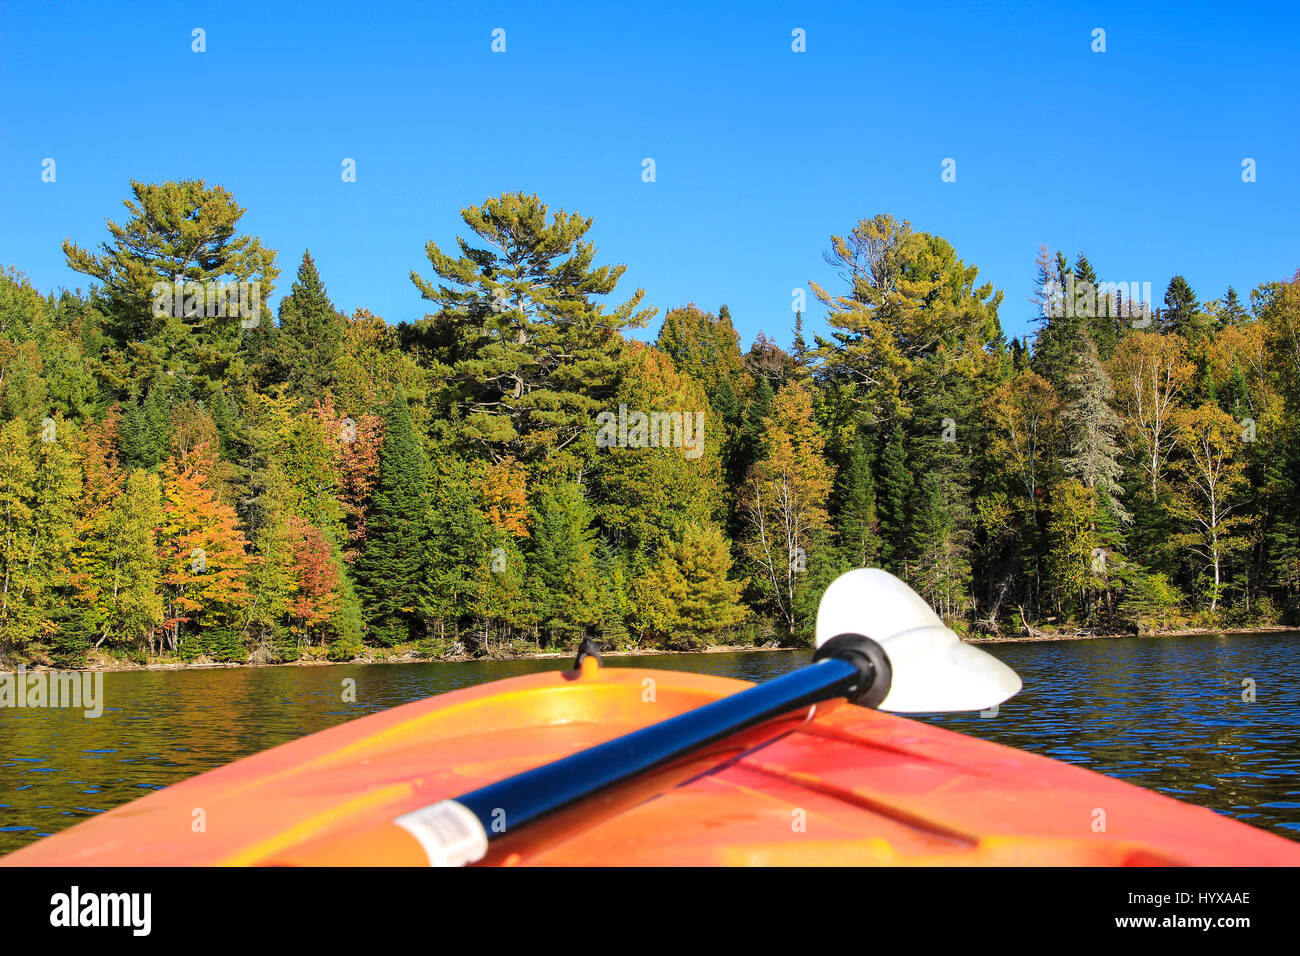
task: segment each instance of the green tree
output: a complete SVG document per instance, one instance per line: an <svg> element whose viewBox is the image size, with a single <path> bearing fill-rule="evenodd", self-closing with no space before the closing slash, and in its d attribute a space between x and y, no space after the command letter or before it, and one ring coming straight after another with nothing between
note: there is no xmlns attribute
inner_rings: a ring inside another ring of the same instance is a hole
<svg viewBox="0 0 1300 956"><path fill-rule="evenodd" d="M747 581L728 579L732 560L727 542L718 528L690 525L682 529L681 536L668 542L661 551L657 562L639 581L635 590L638 617L645 631L668 647L686 649L702 647L724 630L740 623L747 613L739 599Z"/></svg>
<svg viewBox="0 0 1300 956"><path fill-rule="evenodd" d="M642 562L643 556L655 554L669 539L680 536L681 528L694 524L707 524L719 519L725 510L721 461L722 430L700 384L677 370L661 351L634 342L612 406L608 411L596 440L602 450L592 463L591 497L600 525L615 549L633 566ZM618 440L618 415L630 417L625 443Z"/></svg>
<svg viewBox="0 0 1300 956"><path fill-rule="evenodd" d="M281 301L276 349L283 379L287 381L293 393L306 400L314 399L333 387L337 376L337 364L341 354L347 322L346 317L336 310L328 295L311 254L308 250L304 255L290 293Z"/></svg>
<svg viewBox="0 0 1300 956"><path fill-rule="evenodd" d="M601 586L598 576L595 530L591 527L594 515L578 483L565 481L542 491L532 521L532 550L528 565L530 592L543 625L554 640L571 642L597 625L598 594Z"/></svg>
<svg viewBox="0 0 1300 956"><path fill-rule="evenodd" d="M868 430L860 429L856 434L848 460L837 476L835 484L835 530L838 537L841 551L849 568L874 567L879 556L881 544L873 470L874 454Z"/></svg>
<svg viewBox="0 0 1300 956"><path fill-rule="evenodd" d="M278 274L274 250L264 247L260 239L237 232L244 210L223 186L208 187L201 179L155 184L131 181L133 198L124 202L129 216L123 225L107 220L110 241L101 244L99 253L87 251L67 240L62 246L70 268L99 280L111 318L110 330L119 347L134 346L138 378L167 373L205 395L214 394L242 371L235 366L245 326L270 320L264 306Z"/></svg>
<svg viewBox="0 0 1300 956"><path fill-rule="evenodd" d="M1191 286L1183 276L1175 275L1169 282L1164 297L1164 306L1161 317L1163 330L1177 333L1187 339L1192 340L1198 337L1201 331L1202 319L1196 296Z"/></svg>
<svg viewBox="0 0 1300 956"><path fill-rule="evenodd" d="M111 576L103 593L106 604L101 639L127 647L139 647L163 622L160 569L157 547L157 535L163 521L160 483L157 475L136 469L127 476L122 495L113 503L107 529Z"/></svg>
<svg viewBox="0 0 1300 956"><path fill-rule="evenodd" d="M431 240L425 249L435 276L430 282L413 271L410 277L425 298L437 306L430 333L440 345L434 355L448 371L442 399L464 416L465 433L498 459L508 455L525 462L551 458L560 470L572 466L573 447L588 431L593 413L605 406L618 374L623 329L643 327L654 311L637 308L644 294L638 289L628 301L608 310L596 300L614 292L626 266L594 266L595 246L585 238L593 221L561 210L552 214L536 195L508 193L462 211L462 218L481 244L458 238L459 257L448 256Z"/></svg>
<svg viewBox="0 0 1300 956"><path fill-rule="evenodd" d="M1099 540L1095 530L1097 522L1096 494L1077 478L1066 478L1054 486L1049 507L1047 572L1058 614L1079 611L1085 619L1091 616L1091 596L1094 584L1093 571L1098 554Z"/></svg>
<svg viewBox="0 0 1300 956"><path fill-rule="evenodd" d="M917 362L944 349L955 350L971 339L983 344L1002 340L997 312L1002 296L989 282L976 286L978 269L961 261L950 244L939 236L912 231L909 223L880 215L860 222L848 236L833 236L830 260L850 287L844 294L834 295L812 282L813 293L828 307L831 340L817 338L823 376L855 382L867 412L887 421L896 416L906 418L913 402L932 382L915 374Z"/></svg>
<svg viewBox="0 0 1300 956"><path fill-rule="evenodd" d="M412 421L405 393L399 388L384 411L385 433L380 453L379 476L368 521L365 547L356 565L357 588L369 616L370 633L376 642L388 647L413 637L417 624L417 610L426 591L427 547L429 532L429 465Z"/></svg>
<svg viewBox="0 0 1300 956"><path fill-rule="evenodd" d="M895 423L891 429L880 456L877 502L880 518L881 540L881 558L885 567L896 574L903 573L908 548L907 503L911 496L913 479L906 460L905 437L901 425Z"/></svg>

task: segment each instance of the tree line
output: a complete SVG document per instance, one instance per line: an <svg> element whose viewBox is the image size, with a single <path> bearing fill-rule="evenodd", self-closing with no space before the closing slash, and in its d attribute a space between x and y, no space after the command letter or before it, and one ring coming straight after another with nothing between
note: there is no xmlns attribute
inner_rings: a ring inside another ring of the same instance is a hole
<svg viewBox="0 0 1300 956"><path fill-rule="evenodd" d="M642 293L616 294L625 266L598 264L589 219L512 192L465 209L455 249L427 244L428 269L410 276L428 306L424 318L392 325L364 309L338 311L309 252L274 315L266 305L279 277L276 253L238 227L244 211L225 188L190 181L132 184L126 215L95 248L64 242L68 265L92 280L88 290L42 294L16 269L0 274L0 657L63 666L102 657L268 662L405 653L495 655L569 646L586 634L614 647L687 649L713 643L809 642L820 592L843 569L880 565L904 577L959 630L994 634L1052 629L1099 633L1184 625L1222 626L1295 622L1300 591L1300 276L1203 301L1181 275L1170 282L1160 305L1136 303L1100 280L1086 256L1039 251L1033 338L1006 340L998 317L1004 298L943 239L881 214L830 240L837 287L810 286L828 311L828 334L806 341L800 314L787 348L762 333L744 350L727 308L672 307L651 345L627 335L657 319Z"/></svg>

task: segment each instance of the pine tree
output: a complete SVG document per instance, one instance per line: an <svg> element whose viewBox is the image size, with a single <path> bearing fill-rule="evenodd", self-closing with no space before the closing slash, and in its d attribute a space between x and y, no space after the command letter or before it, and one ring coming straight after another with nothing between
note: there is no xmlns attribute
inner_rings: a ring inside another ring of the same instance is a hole
<svg viewBox="0 0 1300 956"><path fill-rule="evenodd" d="M1069 376L1074 372L1079 361L1083 335L1087 326L1086 315L1081 313L1079 302L1070 292L1066 279L1068 269L1064 254L1058 252L1054 258L1046 246L1041 246L1036 260L1035 295L1030 299L1038 306L1039 314L1034 318L1039 324L1032 352L1032 367L1059 392L1064 390Z"/></svg>
<svg viewBox="0 0 1300 956"><path fill-rule="evenodd" d="M877 487L877 503L880 519L881 543L880 553L883 566L897 575L904 572L908 545L907 504L913 487L912 474L907 465L903 428L895 422L881 451Z"/></svg>
<svg viewBox="0 0 1300 956"><path fill-rule="evenodd" d="M595 245L585 239L592 220L562 211L554 213L535 195L508 193L462 211L462 218L483 244L477 247L461 239L459 258L451 258L431 242L425 248L436 279L429 281L412 272L410 277L425 299L437 304L431 332L443 343L436 356L450 371L442 398L463 414L466 434L497 458L508 454L525 463L548 458L557 470L571 469L575 443L588 431L592 415L604 405L618 376L623 330L644 326L654 311L638 308L644 292L638 289L628 301L607 311L596 299L613 293L627 267L594 266Z"/></svg>
<svg viewBox="0 0 1300 956"><path fill-rule="evenodd" d="M690 524L710 524L725 512L720 446L723 438L702 387L690 377L676 371L668 357L658 350L632 343L623 376L597 442L603 447L591 465L591 497L599 522L611 544L632 567L640 564ZM611 420L625 408L629 418L627 447L607 439L616 438L617 424ZM635 415L650 415L639 430ZM656 428L654 415L668 414Z"/></svg>
<svg viewBox="0 0 1300 956"><path fill-rule="evenodd" d="M841 551L848 566L852 568L875 566L881 547L873 470L874 450L871 446L870 433L861 428L856 434L848 461L837 477L834 497L836 505L835 528Z"/></svg>
<svg viewBox="0 0 1300 956"><path fill-rule="evenodd" d="M480 465L460 457L443 437L431 447L433 475L429 508L427 549L430 557L426 586L418 608L430 627L437 627L439 643L459 636L459 623L474 595L481 594L482 568L491 568L491 549L498 545L503 535L488 513L496 509L495 519L520 530L515 483L523 477L511 464L485 470Z"/></svg>
<svg viewBox="0 0 1300 956"><path fill-rule="evenodd" d="M69 268L99 280L112 320L111 331L117 343L125 348L141 342L139 374L172 374L180 386L192 385L200 397L214 394L224 386L241 345L245 325L269 320L264 308L278 274L274 251L263 246L259 238L236 233L244 210L223 186L208 187L201 179L155 184L131 181L133 199L125 202L130 218L122 225L109 221L110 242L101 243L99 255L65 241L63 246ZM228 295L218 302L218 289Z"/></svg>
<svg viewBox="0 0 1300 956"><path fill-rule="evenodd" d="M792 344L790 352L797 375L806 376L812 364L809 348L803 334L803 318L802 311L796 311Z"/></svg>
<svg viewBox="0 0 1300 956"><path fill-rule="evenodd" d="M1200 310L1196 296L1191 286L1183 276L1177 275L1171 279L1164 297L1164 308L1162 312L1162 322L1164 330L1177 333L1190 341L1196 341L1204 332L1205 317Z"/></svg>
<svg viewBox="0 0 1300 956"><path fill-rule="evenodd" d="M417 610L426 589L426 577L429 561L427 550L430 517L429 465L413 425L404 390L398 390L384 411L384 437L380 452L378 481L366 527L367 533L364 549L356 564L357 590L369 614L369 625L374 641L388 647L412 638L417 624Z"/></svg>
<svg viewBox="0 0 1300 956"><path fill-rule="evenodd" d="M717 528L688 524L678 538L668 542L660 553L659 559L639 583L637 603L647 631L670 648L690 649L704 646L722 631L739 623L747 614L739 598L747 582L730 580L728 576L732 561L726 540Z"/></svg>
<svg viewBox="0 0 1300 956"><path fill-rule="evenodd" d="M542 492L531 523L533 528L532 549L528 566L530 592L547 631L555 640L571 642L597 624L598 590L595 532L591 526L594 515L579 486L574 482L563 482Z"/></svg>
<svg viewBox="0 0 1300 956"><path fill-rule="evenodd" d="M1220 326L1239 325L1248 321L1250 317L1248 313L1241 303L1237 291L1230 285L1226 292L1218 317Z"/></svg>
<svg viewBox="0 0 1300 956"><path fill-rule="evenodd" d="M983 471L975 506L984 540L984 551L979 562L989 587L987 599L990 615L995 616L1009 596L1036 612L1042 590L1043 536L1045 528L1044 505L1048 488L1057 473L1061 447L1059 396L1048 381L1028 367L998 386L988 398L982 413Z"/></svg>
<svg viewBox="0 0 1300 956"><path fill-rule="evenodd" d="M337 375L337 364L342 351L347 319L336 310L327 293L311 254L308 250L304 255L290 294L281 301L276 346L281 374L293 393L305 399L314 399L334 386Z"/></svg>
<svg viewBox="0 0 1300 956"><path fill-rule="evenodd" d="M738 433L727 463L726 477L727 487L734 488L740 485L750 469L764 455L764 423L770 415L775 394L769 379L761 376L755 380L753 395L745 409ZM736 517L733 510L733 522Z"/></svg>
<svg viewBox="0 0 1300 956"><path fill-rule="evenodd" d="M924 472L917 487L909 530L911 559L908 578L920 595L944 618L953 618L964 609L965 595L969 593L969 558L950 504L945 495L943 479L931 472Z"/></svg>
<svg viewBox="0 0 1300 956"><path fill-rule="evenodd" d="M121 462L127 467L146 468L156 468L166 456L166 451L170 438L166 395L161 389L151 389L143 400L128 404L124 412L120 427Z"/></svg>
<svg viewBox="0 0 1300 956"><path fill-rule="evenodd" d="M1084 322L1089 335L1103 361L1109 360L1119 339L1118 319L1121 311L1118 300L1105 293L1094 269L1086 256L1081 252L1076 259L1074 270L1076 289L1085 288L1091 293L1087 300L1093 305Z"/></svg>
<svg viewBox="0 0 1300 956"><path fill-rule="evenodd" d="M913 401L931 384L916 373L916 363L947 349L957 349L972 339L981 343L1000 342L1002 334L997 314L1002 295L989 282L976 286L978 269L963 262L946 240L930 234L912 232L910 224L884 215L862 220L847 237L833 236L829 260L851 284L845 294L835 296L813 283L813 292L828 307L831 341L818 338L817 356L823 361L822 376L858 385L864 410L882 420L907 416Z"/></svg>
<svg viewBox="0 0 1300 956"><path fill-rule="evenodd" d="M1118 521L1125 524L1131 519L1118 498L1125 492L1118 481L1123 469L1118 460L1119 451L1116 439L1122 424L1110 404L1113 397L1113 385L1090 339L1085 335L1084 348L1079 365L1067 380L1068 400L1062 415L1062 423L1065 433L1065 455L1061 464L1067 475L1080 479L1093 492L1103 492L1109 497L1110 509Z"/></svg>

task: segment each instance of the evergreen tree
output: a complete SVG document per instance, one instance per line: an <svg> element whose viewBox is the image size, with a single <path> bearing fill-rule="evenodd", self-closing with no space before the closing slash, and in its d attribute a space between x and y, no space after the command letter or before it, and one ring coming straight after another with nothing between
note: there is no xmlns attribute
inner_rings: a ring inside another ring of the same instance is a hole
<svg viewBox="0 0 1300 956"><path fill-rule="evenodd" d="M613 408L627 407L629 415L666 413L674 417L656 431L653 417L647 420L659 447L621 447L617 444L604 446L592 465L591 498L603 531L631 568L642 564L671 538L679 538L683 526L708 525L720 519L725 509L721 463L721 432L701 386L686 375L676 372L663 352L636 344L630 345L627 369L618 386ZM628 424L629 446L638 434L635 422ZM616 427L610 423L604 437L609 438ZM680 444L663 446L675 436Z"/></svg>
<svg viewBox="0 0 1300 956"><path fill-rule="evenodd" d="M1182 275L1176 275L1171 279L1164 296L1164 308L1162 312L1162 322L1164 330L1177 333L1190 341L1198 340L1204 329L1204 317L1200 310L1196 296L1190 285Z"/></svg>
<svg viewBox="0 0 1300 956"><path fill-rule="evenodd" d="M732 560L726 540L718 529L689 524L683 529L680 537L669 541L661 552L659 559L640 582L638 604L648 632L669 647L687 649L704 646L722 631L739 623L747 612L740 602L740 595L747 582L728 580Z"/></svg>
<svg viewBox="0 0 1300 956"><path fill-rule="evenodd" d="M924 472L917 487L909 530L912 559L908 577L919 594L944 618L956 617L964 609L965 597L969 592L969 555L940 476L931 472Z"/></svg>
<svg viewBox="0 0 1300 956"><path fill-rule="evenodd" d="M308 250L304 255L290 293L281 301L276 351L283 377L295 394L310 400L333 387L337 374L337 365L342 349L347 319L336 310L327 293L313 259Z"/></svg>
<svg viewBox="0 0 1300 956"><path fill-rule="evenodd" d="M1249 314L1241 303L1237 291L1229 285L1218 316L1218 322L1219 326L1239 325L1249 320Z"/></svg>
<svg viewBox="0 0 1300 956"><path fill-rule="evenodd" d="M1091 305L1085 324L1087 331L1103 361L1109 360L1119 339L1119 319L1121 310L1119 300L1107 294L1087 257L1081 252L1076 259L1074 270L1076 289L1087 289L1091 294L1087 300Z"/></svg>
<svg viewBox="0 0 1300 956"><path fill-rule="evenodd" d="M1065 433L1065 455L1061 464L1066 474L1079 479L1086 487L1095 492L1104 492L1108 497L1110 510L1118 521L1126 523L1131 519L1118 498L1124 492L1118 480L1123 470L1118 460L1119 451L1116 439L1121 427L1120 420L1110 404L1113 397L1113 385L1090 339L1085 336L1083 354L1079 365L1066 382L1069 398L1062 415L1062 423Z"/></svg>
<svg viewBox="0 0 1300 956"><path fill-rule="evenodd" d="M880 519L881 559L884 567L896 574L903 574L908 548L907 519L906 509L913 485L912 474L907 465L903 428L895 422L881 451L877 487L877 505Z"/></svg>
<svg viewBox="0 0 1300 956"><path fill-rule="evenodd" d="M380 452L378 480L368 521L365 547L356 565L357 589L369 616L368 623L373 640L386 647L411 639L417 626L417 609L426 590L430 510L428 462L414 427L404 390L398 389L384 411L384 437Z"/></svg>
<svg viewBox="0 0 1300 956"><path fill-rule="evenodd" d="M1059 392L1065 389L1068 377L1074 372L1079 360L1083 336L1087 327L1086 298L1082 304L1071 294L1066 280L1067 270L1065 256L1058 252L1054 259L1047 247L1042 246L1036 259L1035 293L1033 300L1040 310L1035 319L1039 324L1033 347L1032 368Z"/></svg>
<svg viewBox="0 0 1300 956"><path fill-rule="evenodd" d="M623 330L644 326L654 311L638 308L644 292L637 290L630 300L607 311L596 298L612 294L627 267L594 266L595 245L585 239L592 220L561 211L554 213L535 195L508 193L462 211L462 218L482 243L479 247L460 239L460 257L448 257L432 241L425 248L436 279L429 281L412 272L411 278L425 299L437 304L433 333L446 344L437 356L450 372L444 398L464 416L466 434L499 458L507 454L523 462L552 458L555 468L571 468L575 442L588 431L592 415L605 405L618 374Z"/></svg>
<svg viewBox="0 0 1300 956"><path fill-rule="evenodd" d="M123 464L128 467L145 468L156 468L165 457L170 435L166 395L161 389L151 389L142 401L133 402L126 406L120 426L120 441Z"/></svg>
<svg viewBox="0 0 1300 956"><path fill-rule="evenodd" d="M174 376L179 384L193 386L199 396L215 395L238 370L234 365L245 328L268 319L264 311L278 273L274 253L256 238L236 232L244 210L223 186L208 187L201 179L153 184L131 181L133 198L124 203L131 217L122 225L108 220L110 242L102 243L98 255L65 240L63 247L69 268L99 280L112 319L111 332L121 347L138 345L139 371L148 377L164 373Z"/></svg>
<svg viewBox="0 0 1300 956"><path fill-rule="evenodd" d="M532 552L529 559L530 591L546 630L556 641L571 643L597 624L599 581L597 575L596 538L592 523L594 515L579 485L565 481L542 492L533 520Z"/></svg>
<svg viewBox="0 0 1300 956"><path fill-rule="evenodd" d="M837 476L834 496L836 512L834 524L842 555L849 568L874 567L879 555L881 543L873 471L874 455L869 432L862 428L857 433L847 462Z"/></svg>
<svg viewBox="0 0 1300 956"><path fill-rule="evenodd" d="M433 462L426 545L429 558L426 581L418 608L431 629L436 628L438 644L445 644L450 630L451 637L460 638L459 623L475 594L482 594L482 569L491 567L491 549L502 541L498 531L506 531L515 536L524 531L521 519L512 512L523 504L515 502L509 493L488 494L484 482L477 481L473 465L455 453L443 437L431 444ZM507 478L507 486L514 486L512 462L508 461L497 467ZM510 581L518 569L512 565L507 568L505 581ZM522 474L518 474L520 484L509 489L522 493ZM502 601L507 595L498 593Z"/></svg>
<svg viewBox="0 0 1300 956"><path fill-rule="evenodd" d="M790 353L792 358L796 374L802 376L807 375L812 363L807 343L803 334L803 316L801 310L796 312L792 344Z"/></svg>

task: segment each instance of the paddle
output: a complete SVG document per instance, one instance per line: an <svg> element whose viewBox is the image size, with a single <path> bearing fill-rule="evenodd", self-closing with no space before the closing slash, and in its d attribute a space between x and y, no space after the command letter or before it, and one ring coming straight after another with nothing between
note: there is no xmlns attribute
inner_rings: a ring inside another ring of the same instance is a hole
<svg viewBox="0 0 1300 956"><path fill-rule="evenodd" d="M840 633L858 633L874 639L884 650L893 669L892 683L877 709L902 713L925 713L983 710L1014 696L1022 687L1020 679L1010 667L978 648L962 641L906 583L880 569L856 569L839 576L826 590L819 605L815 639L820 648Z"/></svg>
<svg viewBox="0 0 1300 956"><path fill-rule="evenodd" d="M814 705L841 697L866 706L902 712L980 710L1001 702L1020 690L1020 680L1008 667L976 648L964 644L906 584L883 571L862 569L843 574L826 591L819 607L814 661L809 666L561 759L402 816L394 822L418 840L432 865L464 865L484 858L490 844L591 797L668 766L733 735L770 724L776 734L791 729L788 720L776 726L776 718L810 719Z"/></svg>

